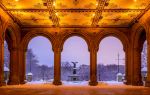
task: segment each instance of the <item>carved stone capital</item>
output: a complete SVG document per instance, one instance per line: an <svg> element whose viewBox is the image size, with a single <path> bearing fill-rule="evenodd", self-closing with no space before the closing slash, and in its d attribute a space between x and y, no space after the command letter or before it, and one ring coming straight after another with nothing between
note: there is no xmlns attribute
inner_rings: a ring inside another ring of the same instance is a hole
<svg viewBox="0 0 150 95"><path fill-rule="evenodd" d="M16 47L12 47L14 48L9 48L10 53L12 51L17 51L19 49Z"/></svg>
<svg viewBox="0 0 150 95"><path fill-rule="evenodd" d="M59 53L60 52L61 54L62 50L61 48L53 48L53 52Z"/></svg>
<svg viewBox="0 0 150 95"><path fill-rule="evenodd" d="M141 53L142 51L142 47L138 47L134 48L134 51Z"/></svg>
<svg viewBox="0 0 150 95"><path fill-rule="evenodd" d="M94 43L90 42L92 43L89 48L89 50L88 48L89 52L98 52L99 48L99 46L98 46Z"/></svg>
<svg viewBox="0 0 150 95"><path fill-rule="evenodd" d="M18 48L18 51L23 52L27 52L28 49L26 48Z"/></svg>

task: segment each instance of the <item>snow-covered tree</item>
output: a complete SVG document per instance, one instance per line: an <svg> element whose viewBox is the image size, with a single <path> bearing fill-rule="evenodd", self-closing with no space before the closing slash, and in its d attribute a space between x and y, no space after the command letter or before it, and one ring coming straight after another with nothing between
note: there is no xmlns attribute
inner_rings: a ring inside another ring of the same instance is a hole
<svg viewBox="0 0 150 95"><path fill-rule="evenodd" d="M8 46L6 41L4 41L4 65L9 68L10 56L9 49L8 51Z"/></svg>
<svg viewBox="0 0 150 95"><path fill-rule="evenodd" d="M38 59L37 58L33 53L32 49L28 49L27 52L26 58L27 70L28 72L32 72L32 68L34 68L34 64L35 66L38 62Z"/></svg>
<svg viewBox="0 0 150 95"><path fill-rule="evenodd" d="M147 66L147 41L145 41L143 45L143 49L141 54L141 58L142 66L141 65L142 68Z"/></svg>
<svg viewBox="0 0 150 95"><path fill-rule="evenodd" d="M61 79L64 80L68 80L68 76L71 75L72 75L73 67L69 62L61 62Z"/></svg>

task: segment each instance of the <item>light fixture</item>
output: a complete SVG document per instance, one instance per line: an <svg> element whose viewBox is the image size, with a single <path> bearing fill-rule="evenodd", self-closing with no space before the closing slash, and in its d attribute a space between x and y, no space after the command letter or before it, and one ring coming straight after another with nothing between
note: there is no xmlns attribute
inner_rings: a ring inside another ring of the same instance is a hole
<svg viewBox="0 0 150 95"><path fill-rule="evenodd" d="M57 5L55 4L57 3L53 2L53 6Z"/></svg>
<svg viewBox="0 0 150 95"><path fill-rule="evenodd" d="M15 0L17 2L20 0Z"/></svg>
<svg viewBox="0 0 150 95"><path fill-rule="evenodd" d="M137 0L134 0L135 3Z"/></svg>
<svg viewBox="0 0 150 95"><path fill-rule="evenodd" d="M96 3L96 6L98 6L98 3Z"/></svg>
<svg viewBox="0 0 150 95"><path fill-rule="evenodd" d="M56 14L57 17L58 15L58 13L54 13Z"/></svg>
<svg viewBox="0 0 150 95"><path fill-rule="evenodd" d="M93 18L95 15L96 14L92 14Z"/></svg>

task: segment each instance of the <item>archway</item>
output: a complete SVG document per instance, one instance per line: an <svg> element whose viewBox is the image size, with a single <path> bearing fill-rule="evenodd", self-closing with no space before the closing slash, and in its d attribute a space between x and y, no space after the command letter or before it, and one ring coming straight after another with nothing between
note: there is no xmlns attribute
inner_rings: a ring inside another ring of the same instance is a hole
<svg viewBox="0 0 150 95"><path fill-rule="evenodd" d="M6 29L4 36L4 40L5 38L4 43L4 66L3 64L4 68L3 71L4 69L4 80L6 84L10 85L15 83L16 82L17 85L17 82L15 81L13 79L13 75L15 74L14 71L14 65L18 65L17 64L14 60L17 60L16 56L12 56L14 55L14 52L12 52L16 49L17 45L16 43L17 43L15 34L14 33L12 29L11 28L7 28L9 29Z"/></svg>
<svg viewBox="0 0 150 95"><path fill-rule="evenodd" d="M147 44L144 44L145 41L146 43L146 32L144 28L142 27L141 26L138 30L138 31L135 32L134 37L134 73L136 80L134 78L134 85L143 85L145 82L145 78L143 78L147 76L144 76L147 74L145 73L146 74L142 74L143 70L145 71L142 65L142 60L143 62L142 58L141 54L142 56L142 50L144 49L143 46ZM147 67L144 68L147 69ZM147 64L146 62L145 64ZM145 75L143 76L141 75Z"/></svg>
<svg viewBox="0 0 150 95"><path fill-rule="evenodd" d="M88 83L90 76L90 56L88 51L88 47L86 41L83 41L85 40L77 36L73 36L73 37L68 38L65 42L63 47L61 63L61 80L62 80L64 84L88 84Z"/></svg>
<svg viewBox="0 0 150 95"><path fill-rule="evenodd" d="M8 48L8 44L5 40L4 42L4 80L6 84L7 84L9 80L10 66L10 53Z"/></svg>
<svg viewBox="0 0 150 95"><path fill-rule="evenodd" d="M101 82L108 83L123 83L123 82L125 78L125 54L122 42L117 38L112 36L108 36L108 37L103 38L100 43L99 46L99 50L97 56L97 80Z"/></svg>
<svg viewBox="0 0 150 95"><path fill-rule="evenodd" d="M54 71L54 55L52 50L52 46L49 40L46 38L42 36L37 36L33 38L32 38L28 44L28 47L26 55L26 78L29 83L42 83L51 82L53 81Z"/></svg>
<svg viewBox="0 0 150 95"><path fill-rule="evenodd" d="M141 54L141 70L142 80L145 85L145 83L147 75L147 41L144 41L144 42Z"/></svg>

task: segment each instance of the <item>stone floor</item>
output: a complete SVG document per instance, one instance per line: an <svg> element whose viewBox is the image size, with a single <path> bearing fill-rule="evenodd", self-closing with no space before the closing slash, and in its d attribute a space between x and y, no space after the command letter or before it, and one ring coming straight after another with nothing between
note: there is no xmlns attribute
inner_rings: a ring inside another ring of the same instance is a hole
<svg viewBox="0 0 150 95"><path fill-rule="evenodd" d="M0 95L150 95L150 88L148 88L140 86L134 86L118 85L114 85L102 84L102 83L97 86L80 86L68 85L55 86L51 84L30 84L20 85L8 86L4 86L0 87Z"/></svg>

